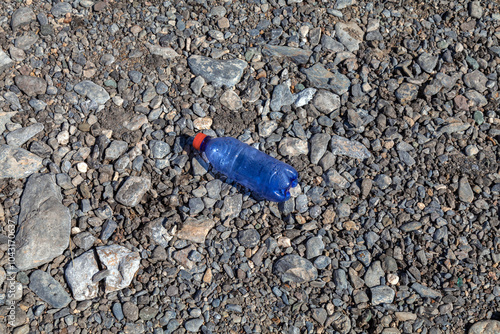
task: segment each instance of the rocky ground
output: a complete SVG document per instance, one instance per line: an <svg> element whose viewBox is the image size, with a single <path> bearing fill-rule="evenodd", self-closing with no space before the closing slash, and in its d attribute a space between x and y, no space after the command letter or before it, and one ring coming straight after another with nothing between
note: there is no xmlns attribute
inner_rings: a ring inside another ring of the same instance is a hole
<svg viewBox="0 0 500 334"><path fill-rule="evenodd" d="M320 0L184 1L5 0L0 2L0 221L0 332L25 333L391 333L500 333L499 139L500 9L496 1L406 1ZM301 177L289 201L279 204L259 200L247 190L215 172L190 145L190 137L201 131L212 136L233 136L293 166Z"/></svg>

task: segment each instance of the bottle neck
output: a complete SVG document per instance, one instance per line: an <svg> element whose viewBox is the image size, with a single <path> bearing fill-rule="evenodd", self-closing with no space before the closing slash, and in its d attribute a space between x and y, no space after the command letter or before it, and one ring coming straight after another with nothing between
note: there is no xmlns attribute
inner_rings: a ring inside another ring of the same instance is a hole
<svg viewBox="0 0 500 334"><path fill-rule="evenodd" d="M206 148L207 143L210 141L211 137L210 136L206 136L208 137L205 137L200 145L200 149L199 150L200 152L204 152Z"/></svg>

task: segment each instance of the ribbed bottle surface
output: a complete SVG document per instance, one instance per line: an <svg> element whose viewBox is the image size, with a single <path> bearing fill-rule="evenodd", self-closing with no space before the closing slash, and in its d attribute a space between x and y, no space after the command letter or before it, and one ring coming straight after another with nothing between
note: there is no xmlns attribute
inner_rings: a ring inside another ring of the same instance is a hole
<svg viewBox="0 0 500 334"><path fill-rule="evenodd" d="M202 149L215 170L225 175L267 199L272 201L279 202L286 201L290 196L289 189L297 185L298 174L294 168L234 138L229 137L219 138L209 138L207 137L202 145Z"/></svg>

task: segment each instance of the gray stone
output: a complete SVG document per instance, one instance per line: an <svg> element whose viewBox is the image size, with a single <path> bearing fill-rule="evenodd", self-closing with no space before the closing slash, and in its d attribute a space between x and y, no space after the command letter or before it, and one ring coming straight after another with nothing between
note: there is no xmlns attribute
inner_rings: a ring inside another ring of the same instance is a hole
<svg viewBox="0 0 500 334"><path fill-rule="evenodd" d="M346 274L345 270L341 269L338 269L334 271L333 276L333 281L336 287L336 291L341 291L347 289L348 289L348 283Z"/></svg>
<svg viewBox="0 0 500 334"><path fill-rule="evenodd" d="M479 151L478 147L475 145L469 145L465 148L465 152L467 156L473 156L480 152Z"/></svg>
<svg viewBox="0 0 500 334"><path fill-rule="evenodd" d="M220 103L227 108L234 111L239 109L243 106L242 101L235 91L231 89L228 89L221 95L220 99Z"/></svg>
<svg viewBox="0 0 500 334"><path fill-rule="evenodd" d="M482 17L483 13L483 9L481 5L480 1L473 1L469 3L469 12L471 17L479 19Z"/></svg>
<svg viewBox="0 0 500 334"><path fill-rule="evenodd" d="M45 80L41 78L31 76L23 75L19 75L15 77L15 82L18 88L22 91L29 96L35 96L41 94L45 94L47 88L47 84Z"/></svg>
<svg viewBox="0 0 500 334"><path fill-rule="evenodd" d="M116 140L115 140L111 142L111 143L105 151L105 159L108 160L115 160L119 158L126 151L128 147L128 143L124 141Z"/></svg>
<svg viewBox="0 0 500 334"><path fill-rule="evenodd" d="M375 184L382 190L383 190L389 187L392 183L392 179L387 175L383 174L380 174L376 176L374 180Z"/></svg>
<svg viewBox="0 0 500 334"><path fill-rule="evenodd" d="M106 277L105 282L105 292L107 293L123 289L130 285L135 274L139 268L141 258L138 252L132 252L125 247L118 245L113 245L109 246L96 247L98 256L100 261L110 272L109 276Z"/></svg>
<svg viewBox="0 0 500 334"><path fill-rule="evenodd" d="M312 310L312 316L314 320L315 320L322 325L324 325L328 315L326 310L323 308L316 308Z"/></svg>
<svg viewBox="0 0 500 334"><path fill-rule="evenodd" d="M310 237L306 243L306 257L308 260L319 256L322 255L323 251L325 247L324 243L321 237L312 237L311 239Z"/></svg>
<svg viewBox="0 0 500 334"><path fill-rule="evenodd" d="M470 90L466 91L465 95L469 100L473 102L474 105L480 108L486 106L488 103L488 101L484 95L475 90Z"/></svg>
<svg viewBox="0 0 500 334"><path fill-rule="evenodd" d="M371 154L365 146L359 142L335 135L333 135L331 140L330 145L331 150L334 155L344 155L353 158L362 160L371 157Z"/></svg>
<svg viewBox="0 0 500 334"><path fill-rule="evenodd" d="M470 126L470 124L469 123L465 123L457 122L458 123L454 123L446 125L439 129L438 133L441 134L445 133L449 134L457 132L461 132L467 130Z"/></svg>
<svg viewBox="0 0 500 334"><path fill-rule="evenodd" d="M53 174L36 174L29 177L26 183L20 203L21 209L18 219L19 226L16 236L16 242L15 265L20 270L26 270L34 268L51 261L56 257L62 254L69 244L71 224L71 217L69 209L62 204L62 196Z"/></svg>
<svg viewBox="0 0 500 334"><path fill-rule="evenodd" d="M22 128L15 130L9 133L5 136L7 144L13 147L18 147L22 145L43 130L44 128L43 124L39 123L35 123L35 124Z"/></svg>
<svg viewBox="0 0 500 334"><path fill-rule="evenodd" d="M295 107L301 107L307 105L313 98L317 90L314 88L307 88L294 95L296 96L295 97L295 101L294 103Z"/></svg>
<svg viewBox="0 0 500 334"><path fill-rule="evenodd" d="M15 93L8 91L10 92L7 92L3 95L6 101L10 104L10 108L13 110L22 110L22 107L20 103L19 99Z"/></svg>
<svg viewBox="0 0 500 334"><path fill-rule="evenodd" d="M22 7L18 9L12 14L11 25L12 29L15 30L19 27L26 25L30 23L36 19L36 17L33 11L30 7Z"/></svg>
<svg viewBox="0 0 500 334"><path fill-rule="evenodd" d="M263 55L274 57L286 57L291 59L294 63L299 64L305 64L309 61L312 51L293 47L283 46L264 45L262 51Z"/></svg>
<svg viewBox="0 0 500 334"><path fill-rule="evenodd" d="M101 231L100 238L103 241L107 241L111 236L114 232L118 226L116 222L115 221L111 219L107 219L103 225L103 227Z"/></svg>
<svg viewBox="0 0 500 334"><path fill-rule="evenodd" d="M328 114L340 108L341 103L340 101L340 97L336 94L324 90L320 90L315 96L313 100L313 104L319 111L323 113Z"/></svg>
<svg viewBox="0 0 500 334"><path fill-rule="evenodd" d="M197 76L193 81L191 84L191 88L193 91L197 96L201 95L201 93L202 89L205 84L205 79L201 76Z"/></svg>
<svg viewBox="0 0 500 334"><path fill-rule="evenodd" d="M122 308L124 316L129 320L131 321L135 321L138 320L139 316L139 310L138 306L133 303L129 301L128 301L124 303Z"/></svg>
<svg viewBox="0 0 500 334"><path fill-rule="evenodd" d="M318 163L325 153L328 147L328 144L331 138L332 137L328 134L322 133L318 133L311 137L310 142L310 159L311 163L315 164L319 164Z"/></svg>
<svg viewBox="0 0 500 334"><path fill-rule="evenodd" d="M245 229L247 230L243 230L238 233L238 241L243 247L248 248L253 248L258 245L258 244L260 240L260 236L259 232L255 229Z"/></svg>
<svg viewBox="0 0 500 334"><path fill-rule="evenodd" d="M8 69L12 67L14 63L10 57L2 50L0 48L0 74L1 74Z"/></svg>
<svg viewBox="0 0 500 334"><path fill-rule="evenodd" d="M387 286L383 285L379 286L376 286L371 288L371 295L372 305L387 304L392 303L394 299L395 295L395 291L391 288Z"/></svg>
<svg viewBox="0 0 500 334"><path fill-rule="evenodd" d="M422 227L422 223L417 221L412 221L414 222L410 222L403 224L400 228L400 230L406 233L419 230Z"/></svg>
<svg viewBox="0 0 500 334"><path fill-rule="evenodd" d="M72 7L70 3L66 2L59 2L52 6L51 13L56 17L58 17L63 16L68 13L71 13L72 9Z"/></svg>
<svg viewBox="0 0 500 334"><path fill-rule="evenodd" d="M317 270L310 261L299 256L294 254L290 254L284 256L274 263L273 270L274 274L280 277L281 281L284 283L291 281L292 282L299 283L308 282L316 279L318 276Z"/></svg>
<svg viewBox="0 0 500 334"><path fill-rule="evenodd" d="M75 300L80 301L96 298L99 290L98 286L98 282L93 282L93 276L99 272L99 268L92 249L86 252L68 262L64 272L66 281L71 290Z"/></svg>
<svg viewBox="0 0 500 334"><path fill-rule="evenodd" d="M196 215L201 212L202 212L205 207L203 200L200 198L190 198L188 204L190 210L190 214L192 215Z"/></svg>
<svg viewBox="0 0 500 334"><path fill-rule="evenodd" d="M36 270L31 274L30 279L29 288L39 297L44 301L51 305L51 307L58 309L67 306L71 302L71 298L61 285L60 283L55 280L52 276L45 272L40 270Z"/></svg>
<svg viewBox="0 0 500 334"><path fill-rule="evenodd" d="M500 333L500 321L492 320L484 320L479 322L478 322L471 326L468 332L468 334L495 334Z"/></svg>
<svg viewBox="0 0 500 334"><path fill-rule="evenodd" d="M351 321L348 315L341 312L335 312L328 320L329 323L331 320L331 325L334 330L340 334L347 334L351 332Z"/></svg>
<svg viewBox="0 0 500 334"><path fill-rule="evenodd" d="M194 318L196 319L191 319L186 321L184 325L185 329L189 332L193 332L197 333L202 325L203 325L204 320L201 318Z"/></svg>
<svg viewBox="0 0 500 334"><path fill-rule="evenodd" d="M418 86L414 84L408 83L404 83L396 90L395 95L398 100L401 104L406 104L416 99L418 94Z"/></svg>
<svg viewBox="0 0 500 334"><path fill-rule="evenodd" d="M29 102L30 106L34 109L35 112L37 112L41 111L45 109L47 105L46 103L40 100L35 99L31 99Z"/></svg>
<svg viewBox="0 0 500 334"><path fill-rule="evenodd" d="M126 206L133 207L139 204L144 194L150 189L151 185L151 180L143 177L133 176L129 176L123 184L118 191L115 196L115 200L122 204Z"/></svg>
<svg viewBox="0 0 500 334"><path fill-rule="evenodd" d="M17 112L18 111L12 112L8 112L0 111L0 134L1 136L6 129L5 125L9 123L11 123L11 117L13 117Z"/></svg>
<svg viewBox="0 0 500 334"><path fill-rule="evenodd" d="M151 54L163 57L165 59L172 59L180 56L179 55L174 49L173 49L169 47L163 47L155 45L149 43L145 43Z"/></svg>
<svg viewBox="0 0 500 334"><path fill-rule="evenodd" d="M78 234L73 237L73 241L75 245L81 248L86 251L92 247L96 239L90 232L85 231L85 232L78 233Z"/></svg>
<svg viewBox="0 0 500 334"><path fill-rule="evenodd" d="M415 283L410 287L414 290L423 298L429 298L436 299L442 297L442 294L438 291L434 290L419 283Z"/></svg>
<svg viewBox="0 0 500 334"><path fill-rule="evenodd" d="M352 22L346 23L338 22L335 26L336 35L339 40L350 52L354 52L359 50L359 44L363 41L364 33L356 23Z"/></svg>
<svg viewBox="0 0 500 334"><path fill-rule="evenodd" d="M259 132L259 136L266 138L270 136L278 127L277 121L273 120L266 120L261 122L260 122L258 126Z"/></svg>
<svg viewBox="0 0 500 334"><path fill-rule="evenodd" d="M271 110L274 111L280 111L283 106L287 106L293 104L295 101L295 96L290 92L290 88L285 84L279 84L274 88L272 98L270 104Z"/></svg>
<svg viewBox="0 0 500 334"><path fill-rule="evenodd" d="M219 60L197 55L193 55L188 58L188 64L192 72L196 75L202 76L206 81L213 84L213 86L218 87L224 86L231 87L237 84L240 80L244 70L248 65L245 61L236 59L230 60Z"/></svg>
<svg viewBox="0 0 500 334"><path fill-rule="evenodd" d="M124 319L124 316L122 307L120 303L118 302L117 302L113 304L112 309L113 314L118 321L120 321Z"/></svg>
<svg viewBox="0 0 500 334"><path fill-rule="evenodd" d="M156 159L162 159L166 157L171 151L171 149L169 145L165 142L156 140L151 140L149 144L149 146L151 150L152 157Z"/></svg>
<svg viewBox="0 0 500 334"><path fill-rule="evenodd" d="M16 39L14 44L16 48L26 51L30 49L38 40L39 36L33 32L29 32L17 38Z"/></svg>
<svg viewBox="0 0 500 334"><path fill-rule="evenodd" d="M294 157L303 154L308 154L309 150L308 148L308 144L306 140L302 140L297 138L286 137L281 140L278 148L281 155L284 156Z"/></svg>
<svg viewBox="0 0 500 334"><path fill-rule="evenodd" d="M102 87L89 80L86 80L79 83L74 86L74 91L80 95L86 97L95 102L99 104L105 104L110 98L108 92Z"/></svg>
<svg viewBox="0 0 500 334"><path fill-rule="evenodd" d="M343 44L339 42L334 40L332 37L326 35L322 35L324 36L321 39L321 43L323 48L332 52L339 52L344 51L344 46Z"/></svg>
<svg viewBox="0 0 500 334"><path fill-rule="evenodd" d="M348 218L350 215L351 211L350 206L346 203L340 203L337 207L336 209L337 215L340 218Z"/></svg>
<svg viewBox="0 0 500 334"><path fill-rule="evenodd" d="M324 179L327 185L331 186L337 189L346 189L351 184L334 169L331 169L327 171L328 172L324 175Z"/></svg>
<svg viewBox="0 0 500 334"><path fill-rule="evenodd" d="M474 89L481 93L485 91L487 88L486 89L486 84L488 80L486 76L481 72L479 70L475 70L475 71L464 74L462 79L466 86L470 88Z"/></svg>
<svg viewBox="0 0 500 334"><path fill-rule="evenodd" d="M138 84L141 82L143 75L141 72L134 70L132 70L128 72L128 76L131 81L137 84Z"/></svg>
<svg viewBox="0 0 500 334"><path fill-rule="evenodd" d="M405 151L398 151L398 153L400 160L404 162L407 166L411 167L412 166L416 163L414 159L410 154L409 152Z"/></svg>
<svg viewBox="0 0 500 334"><path fill-rule="evenodd" d="M428 73L432 73L437 64L438 60L438 56L433 56L433 55L426 52L423 53L419 55L417 62L418 64L422 69L423 70Z"/></svg>
<svg viewBox="0 0 500 334"><path fill-rule="evenodd" d="M381 263L380 261L373 261L367 270L364 276L365 285L371 288L372 287L377 286L381 284L381 280L385 275L385 274L382 268Z"/></svg>
<svg viewBox="0 0 500 334"><path fill-rule="evenodd" d="M351 83L349 79L344 75L335 70L331 72L325 68L322 64L318 63L313 66L309 68L301 70L307 77L312 86L316 88L321 88L331 90L335 93L339 95L346 93L349 89Z"/></svg>
<svg viewBox="0 0 500 334"><path fill-rule="evenodd" d="M0 145L0 178L10 178L19 179L27 177L39 170L42 166L43 159L36 155L29 152L29 151L16 147L12 147L8 145Z"/></svg>
<svg viewBox="0 0 500 334"><path fill-rule="evenodd" d="M468 181L467 177L462 177L459 182L459 187L458 191L459 199L464 202L468 203L472 203L474 199L474 194L470 185Z"/></svg>
<svg viewBox="0 0 500 334"><path fill-rule="evenodd" d="M232 196L227 196L224 198L224 202L220 215L222 221L229 220L231 220L239 216L240 213L242 208L242 196L241 194L237 194Z"/></svg>

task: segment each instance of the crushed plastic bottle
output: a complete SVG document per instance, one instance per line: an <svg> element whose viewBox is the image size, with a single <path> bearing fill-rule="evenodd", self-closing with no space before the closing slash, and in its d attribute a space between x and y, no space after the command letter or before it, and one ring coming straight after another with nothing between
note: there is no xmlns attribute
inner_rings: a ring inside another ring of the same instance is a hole
<svg viewBox="0 0 500 334"><path fill-rule="evenodd" d="M206 157L216 171L223 174L268 200L276 202L282 202L290 199L290 189L294 187L298 184L298 173L293 167L270 156L232 137L212 138L199 132L193 140L193 147L204 153Z"/></svg>

